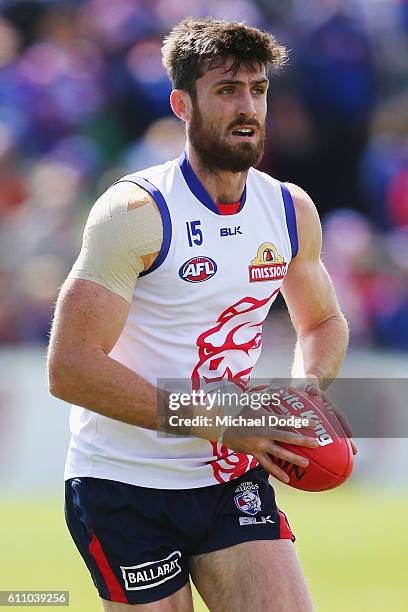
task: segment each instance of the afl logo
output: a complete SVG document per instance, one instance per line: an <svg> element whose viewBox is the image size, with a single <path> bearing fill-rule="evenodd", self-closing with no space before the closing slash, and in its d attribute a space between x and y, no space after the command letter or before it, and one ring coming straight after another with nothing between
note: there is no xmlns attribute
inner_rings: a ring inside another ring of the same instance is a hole
<svg viewBox="0 0 408 612"><path fill-rule="evenodd" d="M191 258L179 268L179 277L188 282L195 283L206 281L211 278L217 272L217 265L214 260L205 256Z"/></svg>

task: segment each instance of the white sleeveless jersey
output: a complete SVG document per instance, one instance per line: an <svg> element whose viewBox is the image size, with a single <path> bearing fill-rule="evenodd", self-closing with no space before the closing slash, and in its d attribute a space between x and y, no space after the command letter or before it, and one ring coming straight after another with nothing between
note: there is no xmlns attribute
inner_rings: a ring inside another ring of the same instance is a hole
<svg viewBox="0 0 408 612"><path fill-rule="evenodd" d="M181 158L125 177L121 180L135 182L152 194L162 215L164 237L161 251L153 266L138 277L125 328L110 355L156 386L158 379L169 378L189 379L192 389L215 389L230 379L245 389L261 351L262 325L279 291L290 261L297 251L296 217L290 192L280 182L255 169L250 168L240 208L235 215L222 215L190 166L184 153ZM219 444L192 437L159 437L156 432L123 423L73 405L70 419L72 435L66 467L66 478L82 476L110 479L146 487L169 489L195 488L230 481L258 464L253 457L234 452Z"/></svg>

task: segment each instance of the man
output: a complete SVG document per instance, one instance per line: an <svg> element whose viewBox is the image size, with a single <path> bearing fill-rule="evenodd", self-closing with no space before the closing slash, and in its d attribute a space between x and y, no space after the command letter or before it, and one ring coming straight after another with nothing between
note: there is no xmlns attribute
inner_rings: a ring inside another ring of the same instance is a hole
<svg viewBox="0 0 408 612"><path fill-rule="evenodd" d="M309 197L296 185L285 185L254 169L262 157L269 67L278 68L285 62L286 52L271 35L238 23L207 19L186 19L172 30L163 46L163 60L172 81L171 106L176 116L186 124L187 147L180 159L124 177L98 200L88 218L81 253L59 295L49 350L50 389L54 395L74 404L71 415L71 439L66 468L66 517L71 534L90 571L106 611L131 609L192 611L189 575L211 610L261 610L300 612L314 609L292 544L293 536L284 514L277 508L268 473L287 483L287 475L271 460L271 455L305 467L308 460L281 447L276 440L317 448L315 439L262 427L251 435L238 429L196 425L189 437L159 437L157 396L168 398L158 379L188 379L190 390L212 390L227 380L244 390L261 350L262 323L280 289L285 299L298 337L293 375L306 377L322 387L338 373L346 351L348 331L327 272L320 261L321 233L318 215ZM201 408L189 405L183 414L197 415ZM242 516L258 516L256 524L242 521Z"/></svg>

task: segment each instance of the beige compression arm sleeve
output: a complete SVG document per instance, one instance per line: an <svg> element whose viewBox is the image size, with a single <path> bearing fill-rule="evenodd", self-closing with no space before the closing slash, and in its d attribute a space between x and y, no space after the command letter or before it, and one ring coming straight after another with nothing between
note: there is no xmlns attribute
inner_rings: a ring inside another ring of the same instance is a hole
<svg viewBox="0 0 408 612"><path fill-rule="evenodd" d="M131 182L120 182L110 187L97 201L91 210L85 227L81 251L68 277L89 280L104 286L130 303L137 277L144 267L142 256L159 252L163 241L163 228L160 214L154 201L148 192Z"/></svg>

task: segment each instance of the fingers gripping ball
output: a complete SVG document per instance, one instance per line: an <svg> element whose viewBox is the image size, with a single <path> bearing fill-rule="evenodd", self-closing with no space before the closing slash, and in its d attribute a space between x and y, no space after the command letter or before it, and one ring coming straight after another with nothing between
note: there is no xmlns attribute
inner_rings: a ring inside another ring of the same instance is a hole
<svg viewBox="0 0 408 612"><path fill-rule="evenodd" d="M353 464L353 454L350 442L331 406L321 398L292 387L278 387L281 399L279 405L270 404L266 409L279 416L308 418L312 423L313 434L319 442L319 448L313 449L279 442L280 445L297 454L305 456L309 462L308 468L300 467L289 462L272 456L272 460L286 472L290 479L288 486L307 491L322 491L334 488L345 482L352 472ZM311 435L310 427L293 430L300 434Z"/></svg>

